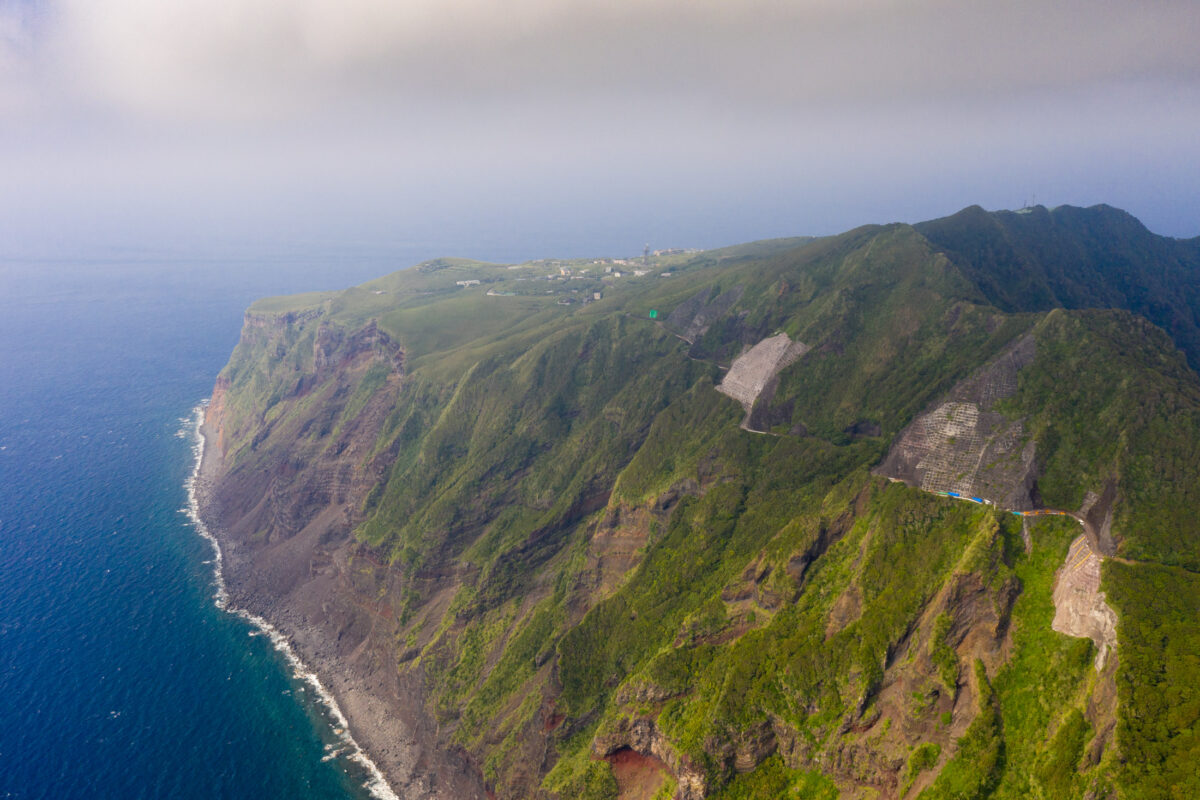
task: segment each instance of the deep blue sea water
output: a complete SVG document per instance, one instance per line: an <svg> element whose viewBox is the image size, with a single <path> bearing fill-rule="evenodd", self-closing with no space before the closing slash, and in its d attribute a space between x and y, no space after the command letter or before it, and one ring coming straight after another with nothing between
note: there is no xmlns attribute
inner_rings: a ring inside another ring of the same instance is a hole
<svg viewBox="0 0 1200 800"><path fill-rule="evenodd" d="M264 636L252 636L250 624L213 606L212 551L181 511L193 459L188 414L208 392L237 339L242 312L253 299L265 295L353 285L432 254L403 259L368 259L346 264L278 260L270 263L138 259L61 262L0 262L0 798L366 798L363 769L344 758L323 759L337 740L328 719Z"/></svg>

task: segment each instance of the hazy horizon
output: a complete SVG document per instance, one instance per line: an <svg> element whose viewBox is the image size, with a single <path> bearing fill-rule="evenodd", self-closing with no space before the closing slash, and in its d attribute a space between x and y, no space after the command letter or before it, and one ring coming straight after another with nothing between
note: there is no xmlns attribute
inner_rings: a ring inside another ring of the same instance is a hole
<svg viewBox="0 0 1200 800"><path fill-rule="evenodd" d="M1189 2L1018 2L995 6L889 0L724 3L670 1L561 4L537 0L510 3L358 0L185 0L167 5L131 0L0 0L0 258L31 258L148 250L159 253L412 252L492 258L638 252L642 245L710 247L769 237L835 233L867 222L922 221L977 203L989 209L1108 203L1133 213L1157 234L1200 236L1200 17Z"/></svg>

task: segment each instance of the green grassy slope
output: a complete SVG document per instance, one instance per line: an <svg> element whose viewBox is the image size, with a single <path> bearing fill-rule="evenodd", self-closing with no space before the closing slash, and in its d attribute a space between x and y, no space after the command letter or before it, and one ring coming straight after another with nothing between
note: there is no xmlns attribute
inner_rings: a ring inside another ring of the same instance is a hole
<svg viewBox="0 0 1200 800"><path fill-rule="evenodd" d="M1196 747L1195 587L1200 568L1200 380L1180 352L1200 353L1200 296L1176 288L1194 277L1193 246L1154 237L1111 208L993 215L972 209L922 226L867 226L837 237L764 243L619 267L595 259L502 266L443 259L340 293L259 302L250 314L279 324L247 329L227 369L233 459L252 459L256 433L285 415L317 418L331 398L304 395L319 324L353 332L372 322L404 352L404 373L371 452L387 455L387 473L364 500L357 535L379 560L400 570L397 668L422 671L445 743L467 750L499 797L612 797L620 789L602 756L650 737L680 784L696 780L710 796L1052 797L1187 796ZM1051 632L1053 578L1079 526L1064 518L1035 523L1027 551L1018 519L996 510L940 498L870 475L899 429L1026 332L1035 338L1037 354L1000 410L1022 420L1038 444L1039 494L1048 508L1078 509L1086 493L1112 490L1118 561L1107 562L1103 586L1120 616L1118 658L1097 675L1091 642ZM747 346L782 331L813 349L782 372L757 408L769 434L741 430L742 407L714 390L729 362ZM337 416L321 427L332 440L380 388L381 373L363 367L336 400ZM717 308L705 327L681 310Z"/></svg>

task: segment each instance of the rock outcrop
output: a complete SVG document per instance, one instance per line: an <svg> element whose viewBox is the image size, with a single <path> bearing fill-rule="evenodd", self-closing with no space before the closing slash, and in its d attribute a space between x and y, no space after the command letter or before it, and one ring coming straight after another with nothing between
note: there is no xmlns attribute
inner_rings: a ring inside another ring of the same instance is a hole
<svg viewBox="0 0 1200 800"><path fill-rule="evenodd" d="M703 770L679 755L659 730L652 719L641 717L634 719L622 719L613 730L596 738L593 744L593 754L599 758L612 758L623 751L630 750L646 759L653 759L670 769L675 778L677 787L673 800L702 800L707 796L708 786Z"/></svg>
<svg viewBox="0 0 1200 800"><path fill-rule="evenodd" d="M707 332L716 321L728 313L744 293L743 287L736 287L718 295L707 289L701 291L676 307L666 319L666 326L689 343L693 343Z"/></svg>
<svg viewBox="0 0 1200 800"><path fill-rule="evenodd" d="M1117 643L1116 629L1117 615L1107 603L1104 592L1100 591L1102 556L1093 550L1086 534L1081 534L1073 542L1058 576L1053 595L1055 610L1052 626L1053 630L1072 636L1092 639L1098 649L1095 664L1097 671L1102 671L1110 651L1115 650Z"/></svg>

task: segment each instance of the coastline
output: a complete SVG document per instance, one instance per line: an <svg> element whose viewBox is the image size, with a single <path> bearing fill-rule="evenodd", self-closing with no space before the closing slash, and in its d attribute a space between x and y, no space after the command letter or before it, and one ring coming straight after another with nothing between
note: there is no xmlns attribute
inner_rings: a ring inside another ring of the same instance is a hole
<svg viewBox="0 0 1200 800"><path fill-rule="evenodd" d="M325 759L343 756L365 770L369 778L364 786L371 796L380 800L400 800L384 772L355 738L353 731L357 726L344 711L335 694L327 688L317 671L309 667L297 653L290 638L263 616L232 604L225 576L225 555L219 540L202 514L202 509L220 465L213 454L205 424L206 399L194 408L192 414L192 446L195 463L191 474L185 483L188 504L185 510L195 530L211 545L214 555L212 559L214 588L213 601L220 610L243 618L268 637L274 647L286 660L295 678L308 685L337 725L334 733L344 745L326 754Z"/></svg>

